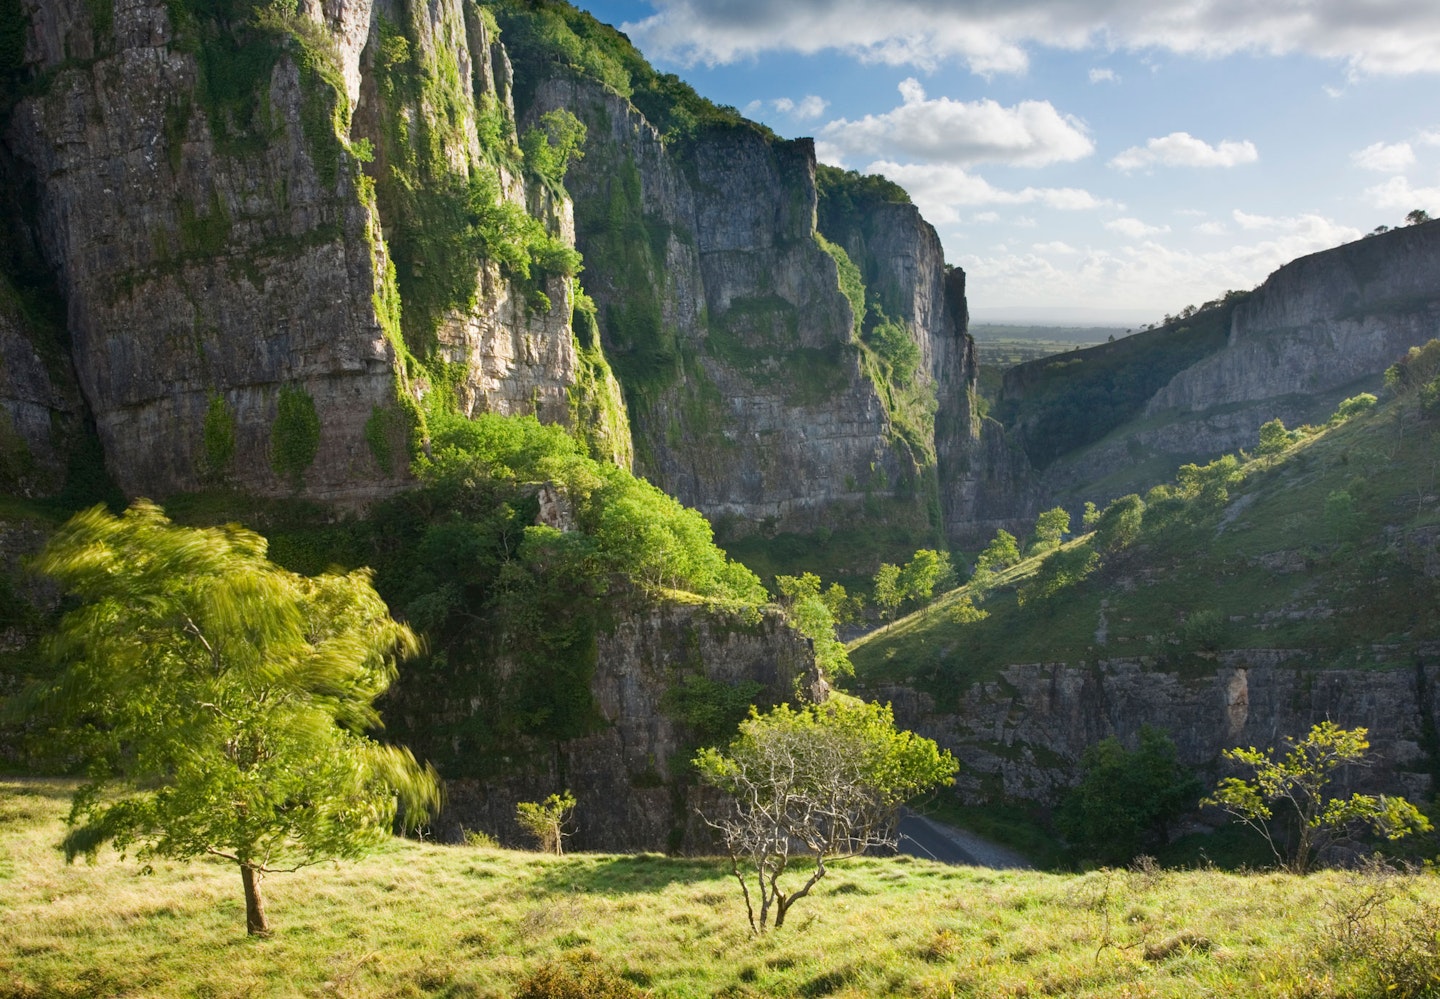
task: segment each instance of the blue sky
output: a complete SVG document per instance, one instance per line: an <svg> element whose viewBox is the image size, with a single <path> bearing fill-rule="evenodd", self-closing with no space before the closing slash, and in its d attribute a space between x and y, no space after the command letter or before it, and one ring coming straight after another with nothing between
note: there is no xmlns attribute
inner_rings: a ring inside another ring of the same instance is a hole
<svg viewBox="0 0 1440 999"><path fill-rule="evenodd" d="M1440 217L1440 3L1435 0L1290 0L1265 5L1243 0L897 0L882 4L853 0L582 0L579 6L625 31L657 67L681 75L706 97L738 108L788 137L815 136L821 160L900 181L940 233L950 263L966 268L975 319L1146 322L1237 288L1251 288L1289 259L1355 239L1379 225L1399 225L1414 207Z"/></svg>

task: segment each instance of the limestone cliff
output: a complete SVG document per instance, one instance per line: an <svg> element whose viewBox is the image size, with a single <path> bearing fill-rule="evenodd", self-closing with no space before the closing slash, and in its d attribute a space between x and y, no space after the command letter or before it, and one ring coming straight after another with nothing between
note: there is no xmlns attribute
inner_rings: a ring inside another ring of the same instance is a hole
<svg viewBox="0 0 1440 999"><path fill-rule="evenodd" d="M448 781L448 799L439 834L457 840L462 828L484 830L513 845L526 843L514 817L518 801L536 801L569 788L577 798L573 847L596 850L659 850L700 849L705 843L694 812L696 789L687 761L698 747L728 734L699 728L677 693L696 680L711 698L737 688L763 705L813 696L816 679L813 649L772 610L751 621L729 611L694 605L662 604L620 619L598 638L595 671L589 687L600 715L591 734L556 743L513 746L508 777ZM724 719L731 727L743 717L743 703L736 701L736 716Z"/></svg>
<svg viewBox="0 0 1440 999"><path fill-rule="evenodd" d="M591 81L565 75L538 84L530 116L558 108L570 109L590 127L585 159L572 169L566 183L576 199L577 244L587 259L587 284L599 307L602 334L630 404L640 470L673 495L704 512L733 535L757 529L806 531L837 522L836 511L917 492L925 461L898 438L875 384L862 367L851 305L840 291L836 263L815 240L814 158L810 142L779 142L746 125L708 128L680 149L663 141L654 126L625 99ZM906 517L923 530L924 508L912 499Z"/></svg>
<svg viewBox="0 0 1440 999"><path fill-rule="evenodd" d="M882 523L909 531L910 548L967 524L980 462L979 429L973 410L974 354L966 329L962 273L948 276L938 238L912 205L883 202L817 214L816 162L810 140L784 141L727 109L707 104L676 79L654 74L623 37L579 13L530 3L498 6L503 36L525 55L516 62L517 109L523 123L560 108L576 114L589 128L584 160L572 166L565 183L575 197L577 244L586 255L586 282L599 306L602 336L627 397L635 430L638 467L663 488L712 517L723 536L840 530ZM883 326L894 357L871 334ZM557 37L585 47L579 59Z"/></svg>
<svg viewBox="0 0 1440 999"><path fill-rule="evenodd" d="M1383 372L1412 346L1422 344L1440 332L1440 225L1431 223L1394 230L1302 258L1279 269L1258 289L1164 328L1053 360L1026 364L1008 373L1001 409L1020 434L1042 442L1042 475L1034 490L1041 504L1061 502L1076 508L1084 500L1103 501L1164 479L1182 462L1207 460L1223 452L1255 448L1259 425L1278 417L1288 426L1323 422L1346 396L1380 389ZM1051 382L1056 400L1071 403L1067 431L1051 433L1043 397ZM1144 395L1117 400L1116 384L1144 390ZM1088 393L1080 387L1088 373L1104 387ZM1103 423L1106 412L1122 405L1124 419ZM1145 372L1164 374L1164 383L1151 386ZM1072 447L1064 447L1069 429L1078 431Z"/></svg>
<svg viewBox="0 0 1440 999"><path fill-rule="evenodd" d="M38 197L32 229L66 303L75 367L113 475L127 493L162 495L220 482L262 495L294 493L354 505L404 483L423 405L536 413L551 421L570 421L581 367L570 326L572 281L559 272L517 275L494 246L426 257L400 190L431 208L430 192L479 191L477 206L513 204L534 214L562 246L570 238L568 201L522 175L504 88L509 69L477 9L454 0L425 5L349 0L260 6L239 0L206 5L162 0L25 0L24 73L3 142ZM463 218L453 224L451 238L466 236Z"/></svg>
<svg viewBox="0 0 1440 999"><path fill-rule="evenodd" d="M1433 794L1439 761L1433 756L1433 734L1440 719L1433 693L1440 669L1430 655L1417 667L1379 661L1369 669L1314 669L1305 650L1246 650L1219 654L1209 675L1167 673L1140 659L1114 659L1087 664L1041 663L1009 666L992 681L973 684L959 697L953 710L937 710L932 698L904 687L883 688L872 693L894 702L897 722L935 739L963 762L957 785L962 797L978 802L1004 796L1051 803L1055 790L1073 781L1082 753L1096 742L1114 735L1133 748L1143 725L1164 729L1175 743L1182 764L1214 769L1223 750L1237 746L1282 747L1285 738L1307 731L1319 719L1329 719L1344 727L1366 726L1380 767L1366 775L1367 785L1422 800Z"/></svg>
<svg viewBox="0 0 1440 999"><path fill-rule="evenodd" d="M1258 416L1278 404L1285 405L1301 419L1317 420L1329 415L1316 407L1338 392L1378 387L1380 373L1412 347L1433 337L1440 322L1440 226L1432 223L1398 229L1299 259L1276 271L1248 300L1236 307L1226 348L1176 376L1146 407L1147 417L1168 411L1198 413L1221 406L1242 406ZM1316 402L1286 400L1290 396L1307 396Z"/></svg>

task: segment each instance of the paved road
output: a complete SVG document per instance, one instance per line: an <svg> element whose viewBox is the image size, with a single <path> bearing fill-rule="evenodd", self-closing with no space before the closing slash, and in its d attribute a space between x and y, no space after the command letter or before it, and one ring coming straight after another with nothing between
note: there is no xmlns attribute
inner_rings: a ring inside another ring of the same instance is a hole
<svg viewBox="0 0 1440 999"><path fill-rule="evenodd" d="M900 840L898 852L952 864L989 867L1000 869L1023 869L1032 867L1027 860L1013 851L961 829L945 825L908 811L902 816L899 826Z"/></svg>

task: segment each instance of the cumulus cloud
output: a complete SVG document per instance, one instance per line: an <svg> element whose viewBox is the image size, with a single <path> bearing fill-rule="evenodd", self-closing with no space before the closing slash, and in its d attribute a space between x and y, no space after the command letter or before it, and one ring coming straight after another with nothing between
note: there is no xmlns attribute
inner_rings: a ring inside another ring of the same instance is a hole
<svg viewBox="0 0 1440 999"><path fill-rule="evenodd" d="M1416 159L1412 146L1407 142L1388 144L1376 142L1352 154L1351 159L1356 165L1369 170L1390 173L1401 173L1415 164Z"/></svg>
<svg viewBox="0 0 1440 999"><path fill-rule="evenodd" d="M1063 255L1073 255L1080 251L1061 240L1033 244L1033 248L1036 252L1043 253Z"/></svg>
<svg viewBox="0 0 1440 999"><path fill-rule="evenodd" d="M1194 231L1202 235L1211 236L1222 236L1229 234L1229 229L1222 223L1214 221L1208 221L1195 226Z"/></svg>
<svg viewBox="0 0 1440 999"><path fill-rule="evenodd" d="M652 0L656 14L622 26L652 54L691 63L725 63L769 51L816 52L837 49L870 61L930 68L950 59L964 60L976 74L1019 73L1028 68L1027 46L1038 44L1075 50L1093 46L1134 51L1157 50L1214 57L1240 51L1276 54L1296 52L1345 61L1353 74L1392 75L1440 71L1440 7L1429 0L1393 0L1383 3L1358 3L1353 0L1315 0L1283 4L1239 4L1231 0L1192 0L1184 4L1134 0L1009 0L1005 3L956 3L952 0L892 0L881 10L867 0Z"/></svg>
<svg viewBox="0 0 1440 999"><path fill-rule="evenodd" d="M1158 234L1170 232L1169 226L1152 226L1132 217L1123 217L1105 223L1104 227L1110 231L1115 232L1133 239L1139 239Z"/></svg>
<svg viewBox="0 0 1440 999"><path fill-rule="evenodd" d="M1379 208L1407 211L1417 208L1421 208L1434 214L1440 214L1440 186L1426 187L1413 187L1404 176L1391 177L1384 183L1366 190L1365 197L1373 205Z"/></svg>
<svg viewBox="0 0 1440 999"><path fill-rule="evenodd" d="M1095 150L1082 122L1057 111L1048 101L1025 101L1010 108L988 99L971 102L957 101L945 97L929 99L919 81L909 77L898 86L904 103L885 114L866 116L858 120L838 119L821 128L818 138L842 153L860 155L902 154L921 161L969 164L988 162L1034 166L1081 159Z"/></svg>
<svg viewBox="0 0 1440 999"><path fill-rule="evenodd" d="M1256 161L1259 155L1253 142L1225 140L1214 146L1183 131L1148 140L1145 146L1126 149L1111 160L1109 165L1120 170L1128 171L1156 165L1213 168L1226 168Z"/></svg>
<svg viewBox="0 0 1440 999"><path fill-rule="evenodd" d="M902 164L878 160L868 165L863 172L882 174L904 187L926 218L936 224L958 222L960 207L991 205L1041 205L1058 210L1073 211L1094 209L1110 204L1082 189L1033 187L1011 190L995 187L982 177L954 164ZM1012 224L1023 224L1022 220L1013 220ZM977 220L990 221L977 216Z"/></svg>
<svg viewBox="0 0 1440 999"><path fill-rule="evenodd" d="M1089 81L1093 84L1104 82L1113 82L1117 83L1121 80L1112 68L1091 68L1088 74Z"/></svg>

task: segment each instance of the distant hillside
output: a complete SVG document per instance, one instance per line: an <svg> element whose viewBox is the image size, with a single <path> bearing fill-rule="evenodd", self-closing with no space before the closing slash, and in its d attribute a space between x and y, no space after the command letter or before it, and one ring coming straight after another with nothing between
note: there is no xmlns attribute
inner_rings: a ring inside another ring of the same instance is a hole
<svg viewBox="0 0 1440 999"><path fill-rule="evenodd" d="M1276 416L1289 425L1323 420L1345 397L1379 388L1381 373L1410 347L1427 341L1440 325L1440 224L1427 223L1401 228L1297 259L1276 271L1253 293L1233 292L1154 329L1065 355L1037 360L1010 368L990 414L1004 424L1008 440L1025 452L1036 473L1029 487L1030 507L1013 515L1019 518L1059 502L1075 513L1086 500L1103 503L1127 492L1146 489L1180 464L1255 445L1257 427Z"/></svg>
<svg viewBox="0 0 1440 999"><path fill-rule="evenodd" d="M1388 749L1398 785L1428 784L1437 767L1433 690L1440 654L1440 420L1422 416L1413 395L1293 442L1279 454L1184 468L1176 481L1148 492L1133 540L1102 520L1100 533L999 573L987 588L973 582L932 607L857 641L849 651L861 686L911 707L907 720L971 757L970 792L1039 793L1065 777L1082 748L1110 734L1133 735L1143 723L1170 729L1190 763L1211 763L1226 744L1270 742L1328 716L1345 725L1369 724Z"/></svg>

